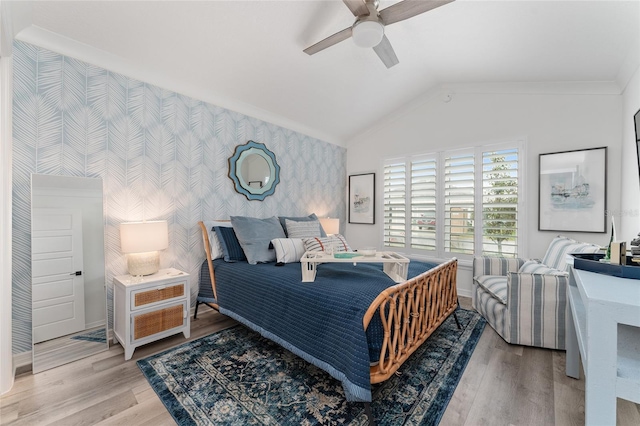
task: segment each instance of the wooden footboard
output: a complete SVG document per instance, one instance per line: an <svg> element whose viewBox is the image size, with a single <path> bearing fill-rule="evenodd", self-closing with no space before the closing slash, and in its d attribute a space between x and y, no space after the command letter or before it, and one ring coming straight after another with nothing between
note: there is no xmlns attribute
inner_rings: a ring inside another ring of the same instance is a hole
<svg viewBox="0 0 640 426"><path fill-rule="evenodd" d="M457 307L458 302L456 289L457 259L453 258L447 262L421 274L414 278L384 290L374 301L367 311L363 320L365 331L377 311L381 317L384 333L384 337L378 364L370 368L371 383L379 383L386 380L399 369L403 363L437 328Z"/></svg>

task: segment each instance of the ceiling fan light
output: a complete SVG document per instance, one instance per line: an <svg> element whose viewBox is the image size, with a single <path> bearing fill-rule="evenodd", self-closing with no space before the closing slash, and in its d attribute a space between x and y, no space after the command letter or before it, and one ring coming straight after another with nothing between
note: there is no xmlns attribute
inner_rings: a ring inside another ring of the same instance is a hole
<svg viewBox="0 0 640 426"><path fill-rule="evenodd" d="M384 27L380 22L374 21L360 21L354 26L352 32L352 38L357 46L365 48L371 48L376 46L381 42L384 35Z"/></svg>

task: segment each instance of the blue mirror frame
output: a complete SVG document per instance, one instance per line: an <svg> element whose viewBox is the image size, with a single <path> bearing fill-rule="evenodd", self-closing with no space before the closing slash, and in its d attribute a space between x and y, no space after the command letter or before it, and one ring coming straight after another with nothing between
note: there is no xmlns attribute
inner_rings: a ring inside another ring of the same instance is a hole
<svg viewBox="0 0 640 426"><path fill-rule="evenodd" d="M229 159L229 177L234 183L235 190L239 193L245 195L248 200L257 200L261 201L275 192L275 188L280 181L280 167L273 152L266 148L264 144L249 140L246 144L236 146L234 154ZM268 168L268 175L264 177L264 182L261 180L257 181L258 185L242 172L250 161L257 159L259 162L262 157Z"/></svg>

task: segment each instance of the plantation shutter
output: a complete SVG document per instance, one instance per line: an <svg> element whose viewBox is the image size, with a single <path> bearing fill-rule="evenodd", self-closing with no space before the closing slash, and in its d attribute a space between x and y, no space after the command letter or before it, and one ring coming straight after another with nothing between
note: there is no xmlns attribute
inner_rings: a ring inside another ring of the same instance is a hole
<svg viewBox="0 0 640 426"><path fill-rule="evenodd" d="M444 164L444 200L445 204L444 211L444 241L445 251L451 253L474 254L474 248L474 155L472 151L465 152L446 153Z"/></svg>
<svg viewBox="0 0 640 426"><path fill-rule="evenodd" d="M398 247L403 248L406 244L406 180L406 166L405 161L384 165L384 237L383 242L386 247Z"/></svg>
<svg viewBox="0 0 640 426"><path fill-rule="evenodd" d="M507 149L498 151L483 152L482 159L483 168L482 175L482 255L495 255L511 257L517 257L518 237L517 233L518 207L518 149Z"/></svg>
<svg viewBox="0 0 640 426"><path fill-rule="evenodd" d="M415 160L411 162L411 186L410 190L411 220L411 248L427 250L436 250L436 218L437 174L437 165L436 158L424 158Z"/></svg>

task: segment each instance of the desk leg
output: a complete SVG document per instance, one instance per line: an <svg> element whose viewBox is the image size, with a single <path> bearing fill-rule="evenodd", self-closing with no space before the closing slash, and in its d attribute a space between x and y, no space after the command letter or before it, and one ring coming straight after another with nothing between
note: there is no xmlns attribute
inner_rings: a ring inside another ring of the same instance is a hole
<svg viewBox="0 0 640 426"><path fill-rule="evenodd" d="M568 296L567 312L566 315L566 333L565 337L566 355L566 375L575 379L580 379L580 355L576 329L573 314L570 306L571 300Z"/></svg>
<svg viewBox="0 0 640 426"><path fill-rule="evenodd" d="M315 280L317 269L317 263L310 261L301 261L302 282L314 282Z"/></svg>
<svg viewBox="0 0 640 426"><path fill-rule="evenodd" d="M585 378L585 425L616 425L617 346L617 323L611 319L611 312L605 307L594 303L588 305L587 322L587 330L589 330L589 341L586 349Z"/></svg>

